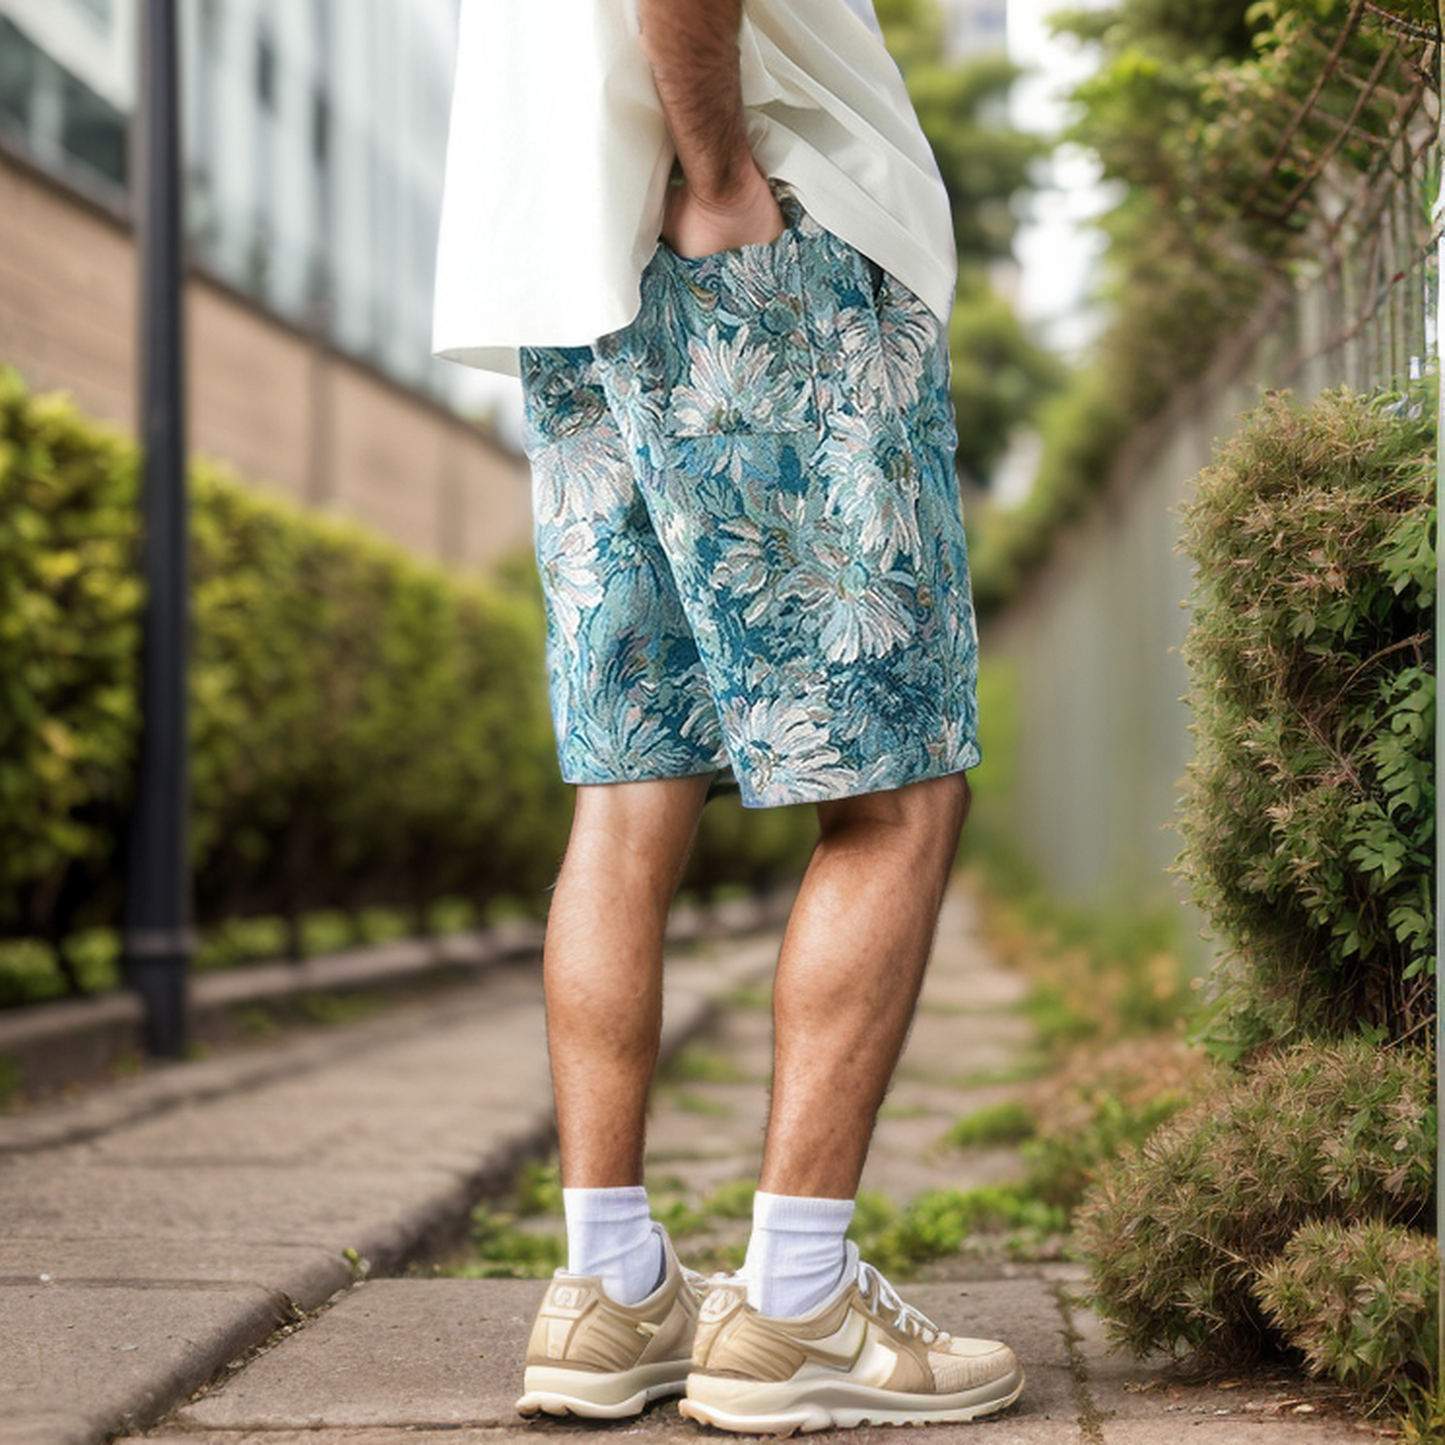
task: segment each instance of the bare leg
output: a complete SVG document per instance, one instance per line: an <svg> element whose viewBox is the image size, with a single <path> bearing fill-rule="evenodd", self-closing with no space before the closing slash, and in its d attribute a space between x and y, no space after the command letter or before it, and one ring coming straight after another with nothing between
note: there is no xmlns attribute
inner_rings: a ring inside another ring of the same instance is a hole
<svg viewBox="0 0 1445 1445"><path fill-rule="evenodd" d="M961 773L882 793L819 805L820 837L786 931L774 990L775 1072L761 1187L773 1194L848 1199L856 1193L879 1107L907 1035L936 928L939 909L970 799L967 777Z"/></svg>
<svg viewBox="0 0 1445 1445"><path fill-rule="evenodd" d="M642 1184L646 1103L658 1054L662 1012L662 944L668 910L679 882L712 776L579 787L571 837L549 912L544 957L548 1038L558 1117L562 1178L568 1188L626 1187Z"/></svg>

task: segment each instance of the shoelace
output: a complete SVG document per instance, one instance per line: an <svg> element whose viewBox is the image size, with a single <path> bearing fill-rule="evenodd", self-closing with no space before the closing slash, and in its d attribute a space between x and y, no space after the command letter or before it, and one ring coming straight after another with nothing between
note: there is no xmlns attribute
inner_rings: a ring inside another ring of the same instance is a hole
<svg viewBox="0 0 1445 1445"><path fill-rule="evenodd" d="M894 1326L919 1338L926 1344L936 1343L944 1334L929 1318L916 1308L904 1302L895 1289L876 1268L865 1262L859 1262L859 1288L866 1302L880 1312L892 1312Z"/></svg>

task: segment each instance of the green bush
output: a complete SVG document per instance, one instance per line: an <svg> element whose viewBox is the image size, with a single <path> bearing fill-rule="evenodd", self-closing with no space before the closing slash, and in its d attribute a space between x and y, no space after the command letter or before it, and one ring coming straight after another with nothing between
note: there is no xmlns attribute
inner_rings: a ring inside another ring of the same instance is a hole
<svg viewBox="0 0 1445 1445"><path fill-rule="evenodd" d="M1437 1299L1439 1260L1435 1238L1422 1232L1374 1222L1344 1225L1334 1221L1311 1221L1294 1234L1279 1259L1261 1274L1254 1291L1272 1322L1307 1359L1312 1372L1353 1388L1395 1387L1406 1392L1430 1380L1437 1360Z"/></svg>
<svg viewBox="0 0 1445 1445"><path fill-rule="evenodd" d="M537 912L565 845L571 797L559 778L548 711L539 592L528 567L490 581L444 572L353 524L302 511L246 485L212 462L192 467L191 841L198 921L219 928L212 961L237 960L281 919L292 950L303 951L310 922L341 911L340 943L425 925L438 901L475 916L509 895ZM137 664L143 591L137 564L137 469L133 444L82 418L63 396L31 396L14 370L0 368L0 934L40 941L0 962L0 1002L44 996L114 978L113 932L120 904L119 858L138 734ZM695 890L769 883L797 872L812 830L810 813L748 814L726 801L708 807L688 881ZM111 935L100 971L62 939ZM236 930L235 919L271 919L266 928Z"/></svg>
<svg viewBox="0 0 1445 1445"><path fill-rule="evenodd" d="M1323 1338L1343 1327L1326 1309L1317 1315L1305 1307L1304 1285L1290 1292L1289 1279L1304 1280L1321 1301L1338 1298L1347 1274L1326 1287L1306 1235L1286 1275L1276 1269L1305 1225L1333 1223L1352 1231L1371 1224L1409 1230L1432 1218L1436 1145L1433 1058L1426 1049L1382 1048L1358 1039L1333 1045L1303 1044L1269 1058L1243 1076L1226 1076L1198 1102L1153 1133L1137 1153L1127 1151L1101 1178L1078 1216L1079 1246L1090 1261L1096 1302L1114 1337L1139 1352L1189 1350L1220 1361L1247 1360L1269 1347ZM1385 1311L1386 1290L1372 1309L1356 1308L1347 1326L1365 1338L1391 1336L1415 1317L1405 1295L1405 1317ZM1263 1301L1289 1303L1285 1331L1277 1326Z"/></svg>
<svg viewBox="0 0 1445 1445"><path fill-rule="evenodd" d="M116 812L124 800L137 732L136 667L142 594L134 563L135 460L133 447L113 433L83 424L61 396L30 397L12 370L0 369L0 930L45 932L72 863L97 863L111 853Z"/></svg>
<svg viewBox="0 0 1445 1445"><path fill-rule="evenodd" d="M1179 823L1186 847L1180 863L1200 906L1229 946L1234 962L1218 1033L1237 1053L1262 1040L1373 1027L1400 1038L1420 1029L1433 1013L1433 769L1434 441L1430 410L1380 406L1339 391L1301 411L1282 395L1268 397L1202 476L1186 516L1185 547L1198 567L1187 646L1197 747Z"/></svg>

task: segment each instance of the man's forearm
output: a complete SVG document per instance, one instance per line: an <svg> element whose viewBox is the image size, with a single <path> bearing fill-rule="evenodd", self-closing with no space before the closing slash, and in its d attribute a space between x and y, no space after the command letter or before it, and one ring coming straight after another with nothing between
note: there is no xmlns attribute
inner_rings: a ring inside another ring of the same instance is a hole
<svg viewBox="0 0 1445 1445"><path fill-rule="evenodd" d="M684 172L693 191L705 201L725 200L742 184L751 165L742 100L738 40L743 0L639 0L643 50L651 66L665 117Z"/></svg>

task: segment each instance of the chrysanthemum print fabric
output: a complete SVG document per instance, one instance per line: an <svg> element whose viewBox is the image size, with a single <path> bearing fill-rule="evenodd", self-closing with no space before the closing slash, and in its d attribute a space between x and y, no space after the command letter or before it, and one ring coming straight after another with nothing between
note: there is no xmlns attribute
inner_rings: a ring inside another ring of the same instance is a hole
<svg viewBox="0 0 1445 1445"><path fill-rule="evenodd" d="M730 767L748 807L842 798L966 769L978 764L976 702L977 638L954 464L955 437L944 327L916 297L810 218L783 192L788 228L776 242L689 261L660 246L644 277L639 318L591 347L523 351L538 562L547 606L551 699L564 778L580 784L655 779Z"/></svg>

